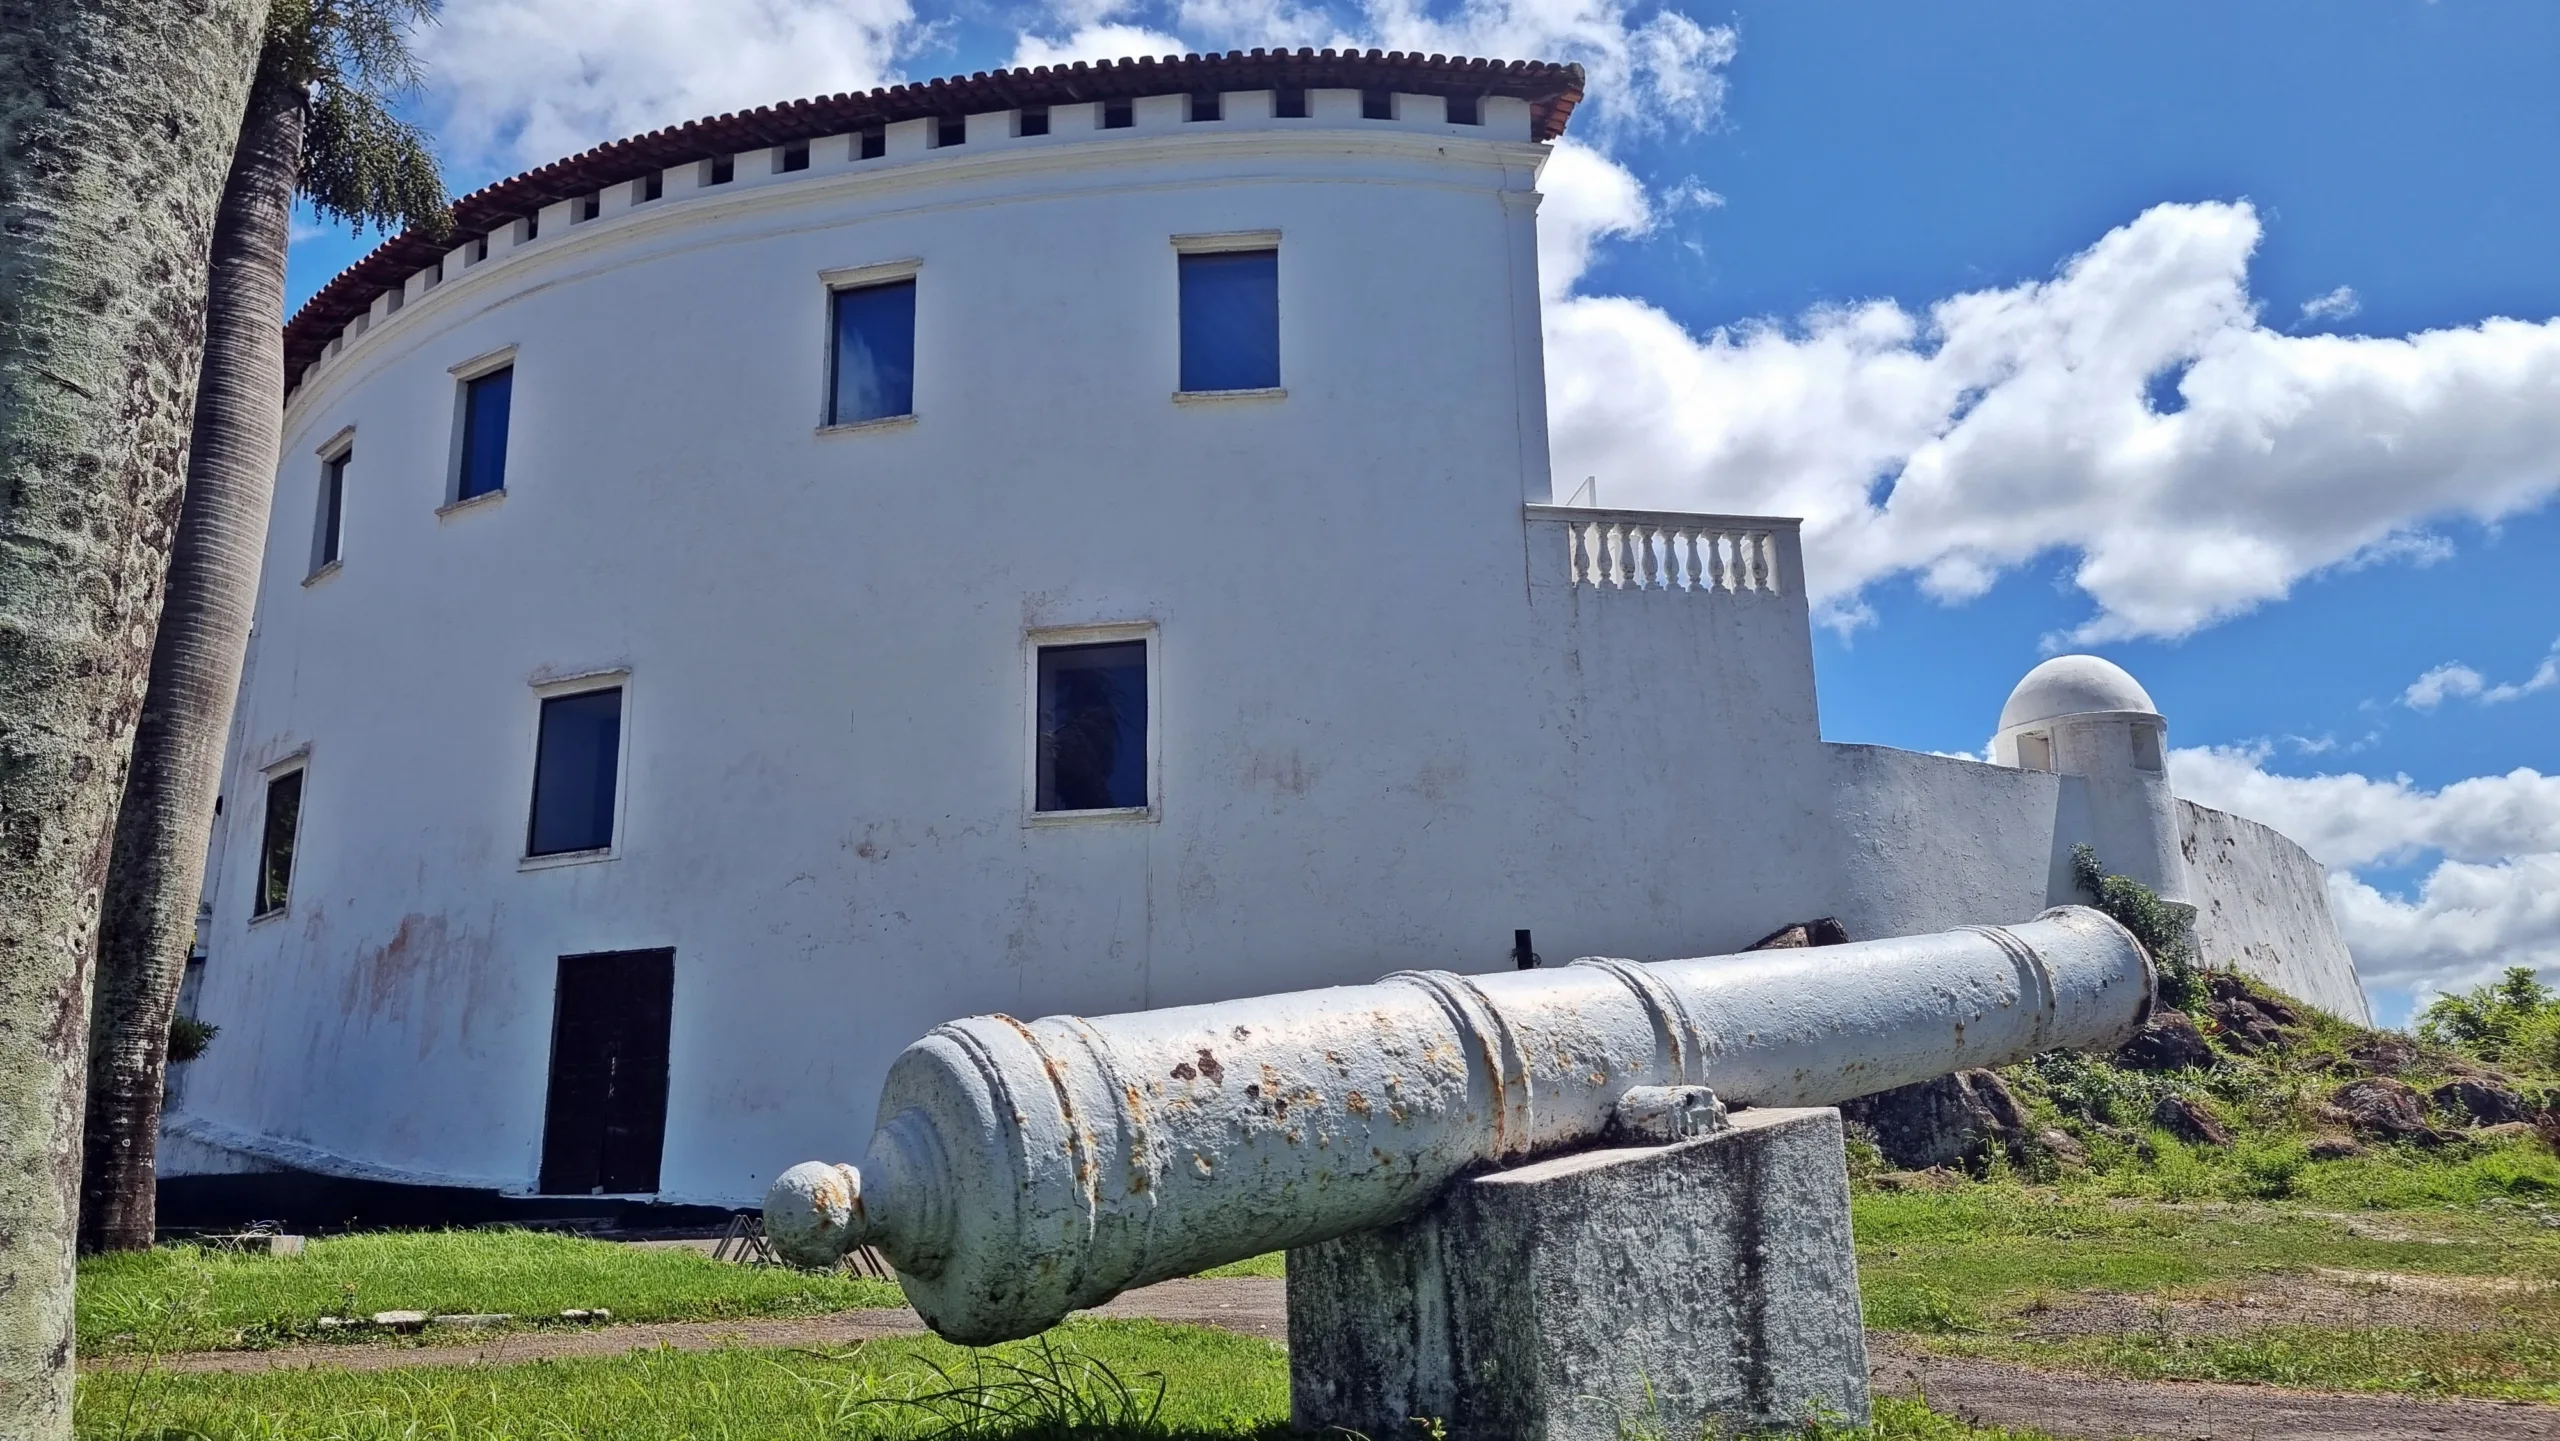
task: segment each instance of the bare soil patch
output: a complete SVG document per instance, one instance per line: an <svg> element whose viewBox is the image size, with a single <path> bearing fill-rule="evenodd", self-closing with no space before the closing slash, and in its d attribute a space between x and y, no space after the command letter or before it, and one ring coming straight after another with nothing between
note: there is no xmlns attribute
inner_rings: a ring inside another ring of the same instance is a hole
<svg viewBox="0 0 2560 1441"><path fill-rule="evenodd" d="M2042 1429L2056 1436L2099 1441L2401 1441L2440 1435L2459 1436L2465 1441L2550 1441L2560 1434L2560 1408L2530 1404L2463 1400L2431 1401L2391 1395L2302 1392L2267 1386L2123 1380L1930 1355L1872 1333L1869 1338L1872 1384L1879 1393L1919 1398L1937 1410L1972 1424Z"/></svg>
<svg viewBox="0 0 2560 1441"><path fill-rule="evenodd" d="M662 1347L692 1351L733 1347L831 1349L883 1337L923 1333L922 1320L906 1308L882 1308L815 1317L749 1321L647 1323L605 1326L583 1330L548 1329L502 1333L465 1343L425 1333L414 1343L316 1345L257 1350L187 1352L158 1358L112 1357L84 1364L132 1370L146 1364L175 1373L250 1373L309 1368L363 1371L432 1366L503 1365L555 1358L607 1356ZM1130 1292L1087 1315L1116 1319L1143 1319L1212 1326L1282 1342L1286 1334L1285 1282L1264 1278L1203 1278L1172 1281Z"/></svg>
<svg viewBox="0 0 2560 1441"><path fill-rule="evenodd" d="M2474 1278L2325 1268L2309 1276L2271 1274L2175 1296L2142 1296L2107 1292L2081 1293L2064 1302L2022 1315L2021 1339L2042 1340L2149 1332L2229 1335L2282 1326L2358 1329L2392 1326L2444 1331L2475 1331L2500 1326L2502 1306L2548 1291L2547 1285L2513 1278Z"/></svg>

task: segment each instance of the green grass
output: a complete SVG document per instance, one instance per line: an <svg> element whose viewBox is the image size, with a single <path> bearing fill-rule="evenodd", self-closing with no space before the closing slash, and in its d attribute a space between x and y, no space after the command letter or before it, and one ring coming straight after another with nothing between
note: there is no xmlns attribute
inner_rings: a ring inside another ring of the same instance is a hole
<svg viewBox="0 0 2560 1441"><path fill-rule="evenodd" d="M317 1330L319 1317L404 1309L439 1313L507 1313L535 1325L565 1309L610 1309L616 1322L792 1316L904 1304L895 1286L877 1281L726 1264L689 1249L647 1249L553 1234L497 1229L424 1233L388 1233L313 1240L300 1257L271 1257L180 1246L82 1259L78 1277L77 1348L82 1355L267 1346L350 1334Z"/></svg>
<svg viewBox="0 0 2560 1441"><path fill-rule="evenodd" d="M2264 1381L2275 1384L2560 1401L2560 1234L2520 1207L2347 1215L2265 1205L2178 1206L2084 1197L2018 1185L1976 1184L1940 1193L1861 1194L1854 1205L1862 1294L1870 1327L1910 1334L1934 1350L2049 1366L2068 1365L2139 1378ZM2174 1304L2284 1277L2315 1277L2323 1270L2542 1282L2551 1290L2480 1300L2474 1326L2427 1328L2391 1325L2398 1308L2378 1298L2369 1325L2349 1327L2274 1324L2209 1334L2182 1326ZM2095 1292L2155 1300L2150 1321L2107 1334L2041 1339L2026 1334L2040 1315L2088 1301Z"/></svg>
<svg viewBox="0 0 2560 1441"><path fill-rule="evenodd" d="M80 1382L76 1435L83 1441L484 1441L883 1441L939 1434L943 1423L928 1409L897 1402L928 1395L1009 1362L1039 1370L1059 1361L1087 1399L1116 1400L1083 1362L1100 1362L1136 1400L1139 1414L1160 1394L1153 1424L1106 1424L1047 1430L1017 1427L947 1434L1106 1441L1110 1438L1250 1438L1273 1441L1289 1435L1286 1354L1267 1341L1215 1331L1142 1322L1072 1322L1041 1340L972 1352L924 1338L876 1341L841 1353L736 1349L695 1353L664 1351L506 1366L355 1372L292 1370L250 1376L93 1373ZM1883 1441L2044 1441L2040 1433L1977 1429L1935 1414L1917 1403L1887 1400L1872 1431L1821 1433Z"/></svg>
<svg viewBox="0 0 2560 1441"><path fill-rule="evenodd" d="M1271 1252L1211 1269L1198 1274L1208 1278L1253 1277L1279 1279L1285 1277L1284 1252Z"/></svg>

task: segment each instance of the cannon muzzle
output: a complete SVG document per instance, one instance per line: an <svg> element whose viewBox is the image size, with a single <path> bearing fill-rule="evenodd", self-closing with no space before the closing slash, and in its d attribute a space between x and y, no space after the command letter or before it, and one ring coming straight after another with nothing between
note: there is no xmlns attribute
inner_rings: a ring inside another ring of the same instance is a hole
<svg viewBox="0 0 2560 1441"><path fill-rule="evenodd" d="M937 1028L892 1064L862 1168L807 1161L783 1173L766 1200L765 1229L783 1255L802 1264L829 1264L862 1243L884 1252L919 1314L945 1338L977 1345L1032 1334L1124 1290L1285 1247L1304 1246L1411 1216L1458 1175L1588 1144L1610 1133L1623 1100L1655 1116L1699 1110L1661 1088L1707 1087L1731 1106L1821 1106L1970 1067L2004 1065L2053 1048L2114 1048L2147 1018L2156 984L2151 962L2131 934L2098 912L2074 905L2025 923L1828 947L1647 963L1591 958L1559 968L1477 976L1407 971L1375 983L1096 1018L975 1016Z"/></svg>

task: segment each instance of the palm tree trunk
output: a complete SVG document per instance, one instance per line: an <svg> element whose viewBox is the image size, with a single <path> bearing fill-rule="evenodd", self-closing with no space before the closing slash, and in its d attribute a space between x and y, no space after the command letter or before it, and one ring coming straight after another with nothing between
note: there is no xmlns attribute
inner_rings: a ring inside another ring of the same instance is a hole
<svg viewBox="0 0 2560 1441"><path fill-rule="evenodd" d="M213 233L205 316L205 342L181 514L104 892L94 984L80 1225L85 1250L148 1249L156 1236L156 1140L162 1112L169 1028L194 932L226 738L255 603L277 462L284 386L281 332L291 209L304 135L304 97L270 65L254 85Z"/></svg>
<svg viewBox="0 0 2560 1441"><path fill-rule="evenodd" d="M199 349L207 244L263 33L266 0L0 0L0 1436L52 1441L71 1435L73 1251L93 931L178 501Z"/></svg>

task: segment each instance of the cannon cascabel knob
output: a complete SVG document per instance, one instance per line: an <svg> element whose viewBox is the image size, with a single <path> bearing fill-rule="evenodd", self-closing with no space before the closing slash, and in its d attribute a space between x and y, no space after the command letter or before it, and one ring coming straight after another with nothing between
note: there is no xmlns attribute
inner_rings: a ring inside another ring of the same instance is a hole
<svg viewBox="0 0 2560 1441"><path fill-rule="evenodd" d="M865 1240L867 1231L862 1200L860 1174L854 1166L811 1161L792 1165L773 1182L765 1201L763 1222L767 1239L780 1257L791 1264L812 1269L829 1269Z"/></svg>

